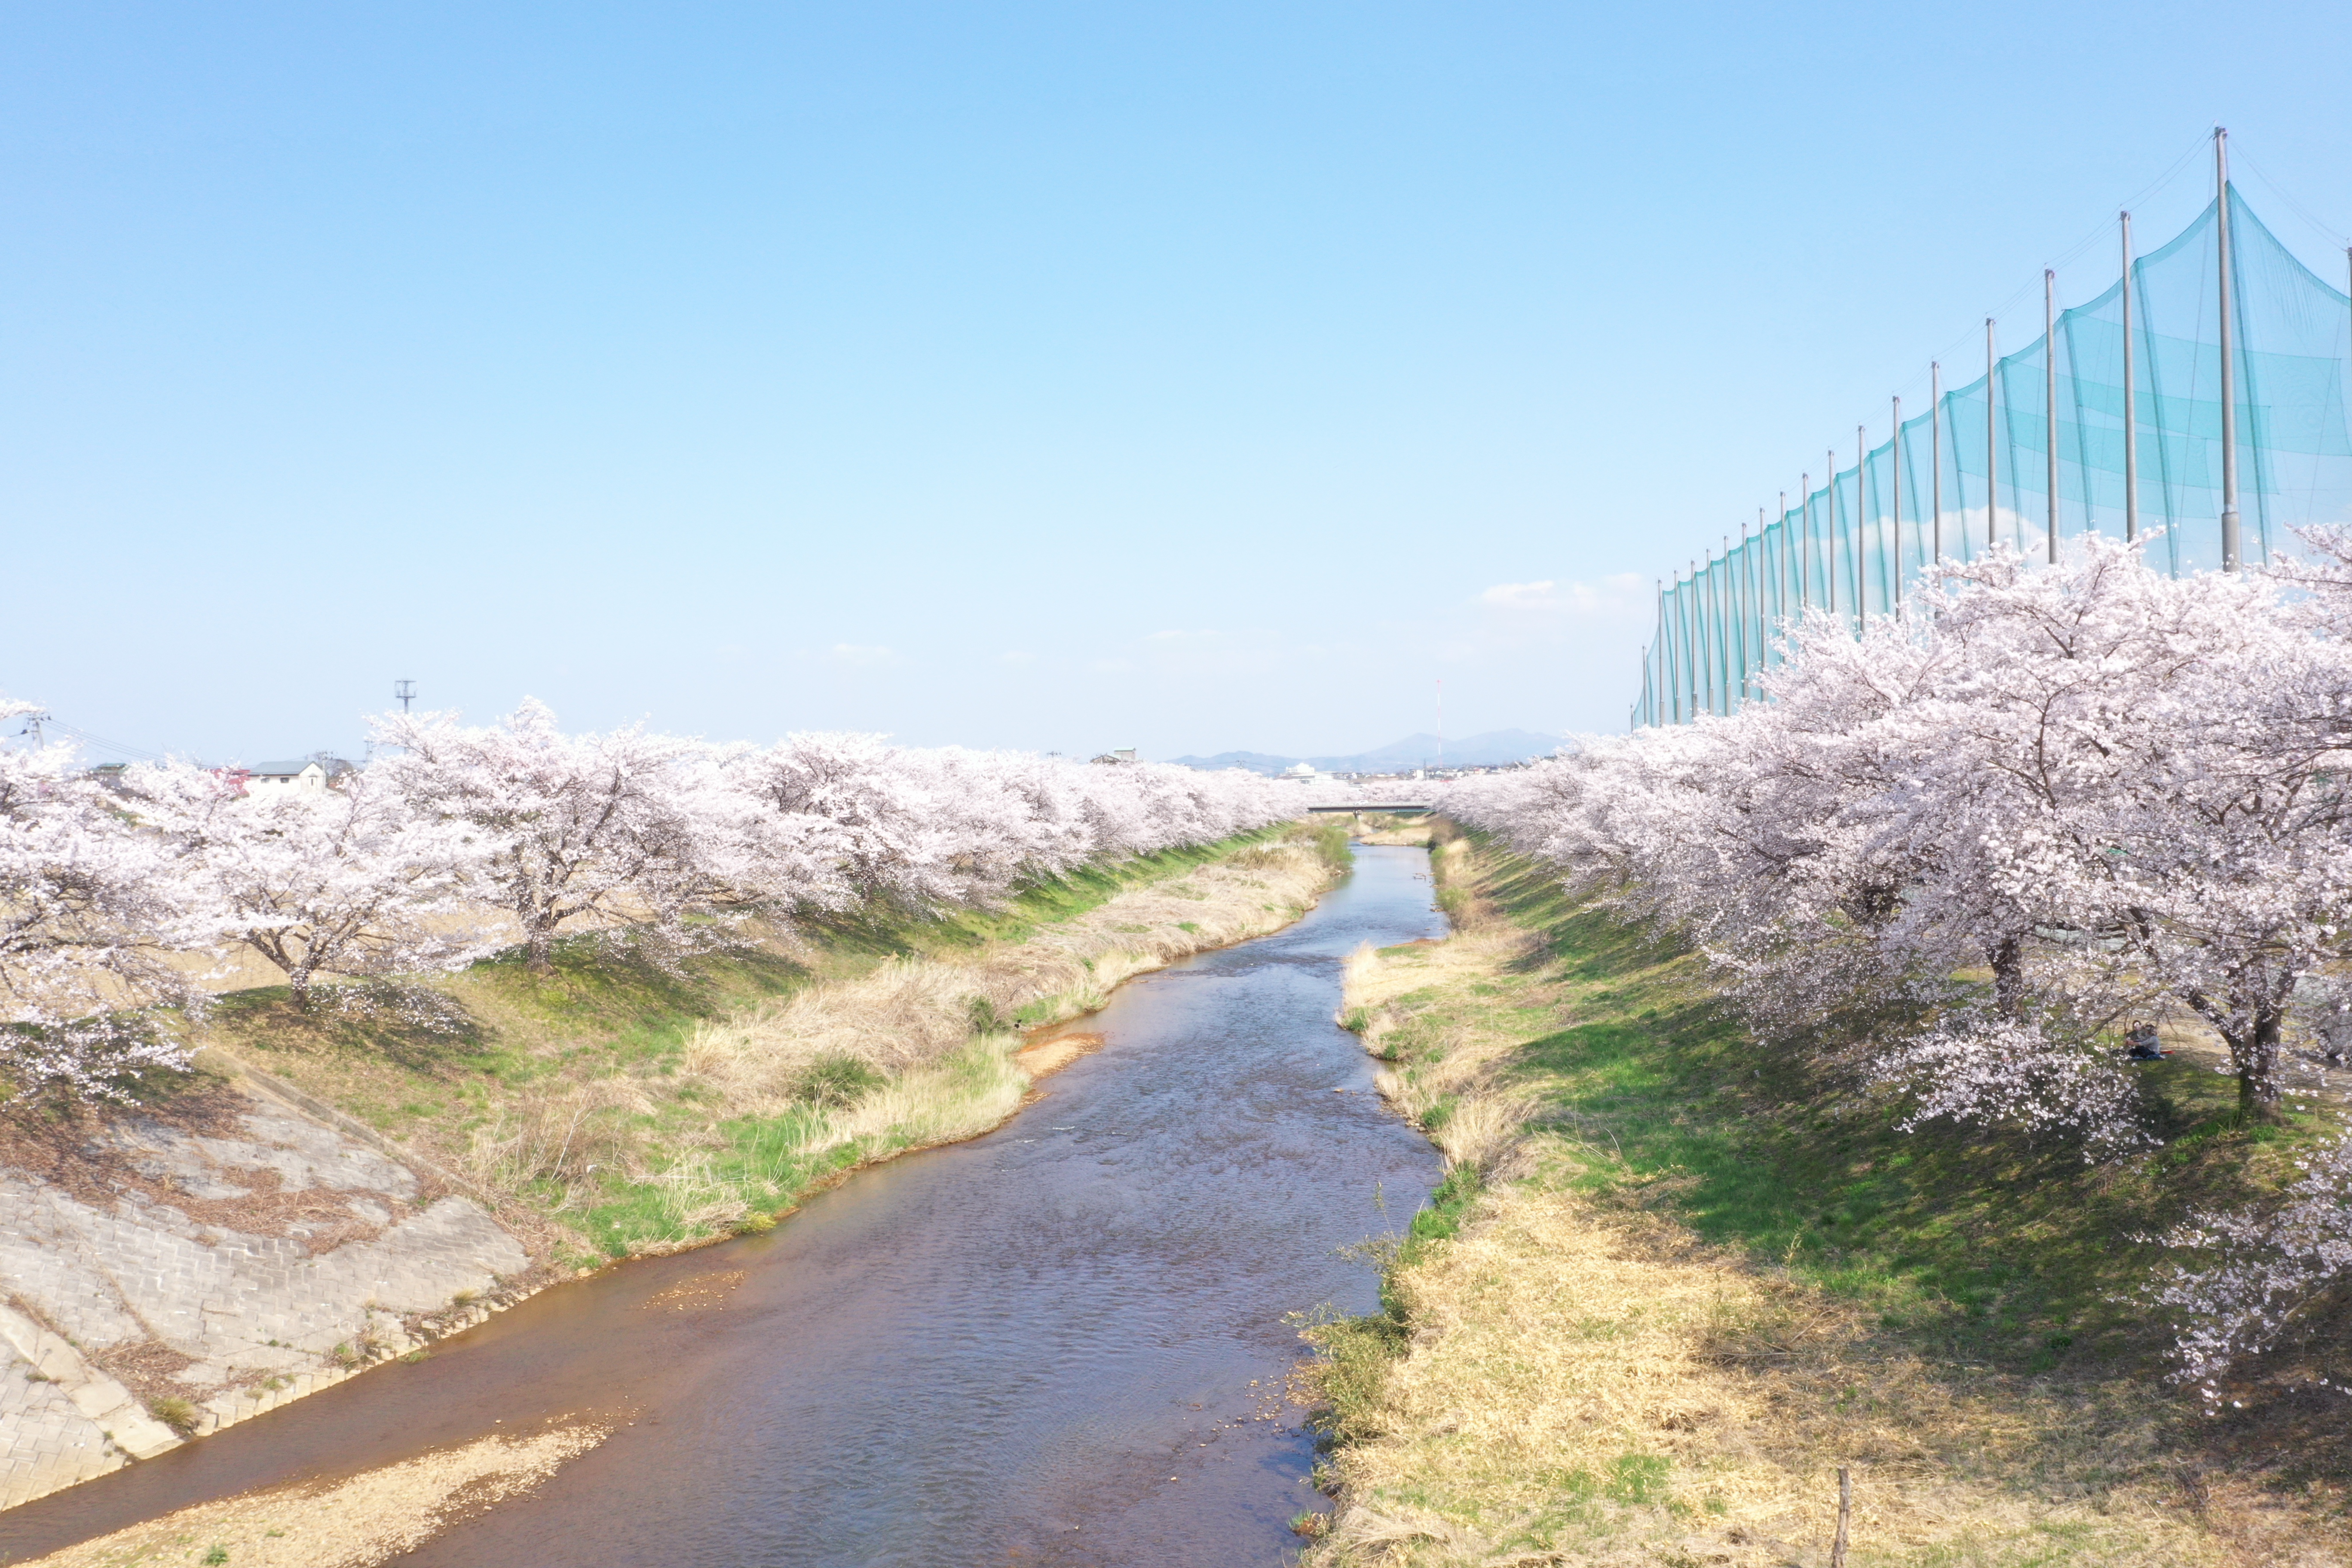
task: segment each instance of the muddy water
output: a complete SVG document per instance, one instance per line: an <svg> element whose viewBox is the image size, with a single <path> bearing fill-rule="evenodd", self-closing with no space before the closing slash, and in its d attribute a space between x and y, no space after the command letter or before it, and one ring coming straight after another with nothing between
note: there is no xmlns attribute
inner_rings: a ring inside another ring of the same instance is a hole
<svg viewBox="0 0 2352 1568"><path fill-rule="evenodd" d="M1333 1025L1340 959L1355 947L1442 934L1421 849L1359 847L1355 876L1289 930L1132 982L1087 1027L1106 1046L1045 1082L1045 1096L994 1134L858 1173L773 1232L553 1289L410 1364L394 1363L171 1455L0 1516L0 1559L15 1561L190 1503L283 1480L342 1476L453 1442L584 1415L613 1421L615 1434L532 1494L466 1521L396 1562L418 1565L705 1565L1277 1564L1297 1543L1286 1519L1320 1500L1306 1482L1313 1445L1280 1389L1301 1348L1283 1316L1328 1301L1355 1312L1375 1305L1371 1274L1334 1249L1402 1222L1440 1173L1432 1150L1380 1106L1360 1047Z"/></svg>

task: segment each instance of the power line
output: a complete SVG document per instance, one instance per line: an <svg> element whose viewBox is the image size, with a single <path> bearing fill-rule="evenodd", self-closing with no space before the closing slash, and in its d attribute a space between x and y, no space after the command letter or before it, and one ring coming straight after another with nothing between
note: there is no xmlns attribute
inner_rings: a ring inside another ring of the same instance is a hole
<svg viewBox="0 0 2352 1568"><path fill-rule="evenodd" d="M129 759L161 763L167 760L163 754L107 739L50 717L46 720L47 726L90 749L119 754Z"/></svg>

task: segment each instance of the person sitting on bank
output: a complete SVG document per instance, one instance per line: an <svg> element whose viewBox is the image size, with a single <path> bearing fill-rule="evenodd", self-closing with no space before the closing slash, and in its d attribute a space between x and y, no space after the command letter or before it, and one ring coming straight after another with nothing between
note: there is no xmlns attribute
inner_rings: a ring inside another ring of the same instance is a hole
<svg viewBox="0 0 2352 1568"><path fill-rule="evenodd" d="M2142 1022L2132 1026L2126 1034L2126 1056L2128 1059L2140 1060L2159 1059L2165 1056L2159 1046L2158 1031L2152 1024Z"/></svg>

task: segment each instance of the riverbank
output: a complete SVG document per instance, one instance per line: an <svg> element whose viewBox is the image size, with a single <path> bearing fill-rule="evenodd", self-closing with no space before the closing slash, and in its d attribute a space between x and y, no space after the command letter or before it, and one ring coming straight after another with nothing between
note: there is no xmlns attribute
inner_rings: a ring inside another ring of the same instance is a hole
<svg viewBox="0 0 2352 1568"><path fill-rule="evenodd" d="M462 1011L453 1023L390 1005L361 1018L302 1019L270 993L226 1013L215 1041L481 1193L499 1215L530 1226L555 1262L573 1268L669 1249L770 1222L811 1191L865 1163L976 1133L1004 1120L1028 1089L1015 1056L1026 1033L1094 1011L1122 981L1190 955L1270 931L1298 919L1345 866L1329 832L1304 824L1192 849L1170 851L1027 889L1003 910L937 919L861 918L817 924L667 973L604 940L584 939L559 953L554 974L536 977L514 962L477 967L441 991Z"/></svg>
<svg viewBox="0 0 2352 1568"><path fill-rule="evenodd" d="M998 1130L839 1183L772 1231L610 1268L541 1293L410 1364L391 1366L156 1463L0 1516L0 1562L68 1551L74 1563L209 1552L223 1500L249 1501L243 1541L264 1540L321 1484L377 1473L490 1437L593 1428L610 1435L492 1509L456 1509L416 1561L504 1568L562 1561L634 1568L719 1560L820 1567L889 1552L910 1562L1273 1563L1292 1542L1285 1521L1308 1501L1314 1440L1282 1397L1297 1347L1286 1318L1325 1300L1359 1313L1377 1303L1375 1279L1347 1248L1379 1219L1375 1195L1424 1193L1440 1173L1431 1148L1381 1104L1358 1042L1334 1026L1344 956L1360 946L1441 935L1420 850L1370 848L1302 921L1123 984L1100 1013L1031 1042L1039 1070L1075 1050L1024 1110Z"/></svg>
<svg viewBox="0 0 2352 1568"><path fill-rule="evenodd" d="M429 1541L451 1521L528 1491L610 1436L608 1427L557 1425L530 1435L486 1438L334 1482L276 1489L202 1504L40 1558L41 1568L135 1568L185 1563L235 1564L236 1568L366 1568Z"/></svg>
<svg viewBox="0 0 2352 1568"><path fill-rule="evenodd" d="M607 936L568 945L547 977L499 962L428 985L337 987L305 1016L277 990L226 997L188 1078L149 1108L58 1121L24 1110L0 1120L0 1263L9 1298L0 1334L0 1504L22 1502L260 1413L468 1327L545 1286L608 1263L757 1230L856 1167L986 1131L1019 1109L1042 1062L1019 1058L1025 1033L1097 1008L1125 978L1294 921L1341 872L1346 845L1329 829L1303 824L1092 870L1025 891L1005 910L932 920L839 921L663 972Z"/></svg>
<svg viewBox="0 0 2352 1568"><path fill-rule="evenodd" d="M2147 1263L2145 1241L2192 1204L2276 1184L2284 1145L2218 1117L2226 1084L2183 1071L2158 1083L2168 1115L2204 1131L2133 1165L2087 1166L2073 1152L1990 1133L1899 1132L1892 1108L1839 1084L1806 1079L1750 1046L1710 991L1698 961L1566 900L1541 868L1464 840L1439 850L1442 900L1458 924L1454 940L1360 955L1351 964L1346 1017L1384 1065L1383 1090L1448 1153L1449 1177L1388 1272L1388 1312L1316 1330L1339 1512L1307 1557L1312 1563L1822 1563L1837 1528L1839 1467L1853 1476L1849 1563L2329 1563L2345 1562L2345 1399L2284 1364L2225 1418L2206 1418L2161 1380L2160 1339L2120 1296Z"/></svg>

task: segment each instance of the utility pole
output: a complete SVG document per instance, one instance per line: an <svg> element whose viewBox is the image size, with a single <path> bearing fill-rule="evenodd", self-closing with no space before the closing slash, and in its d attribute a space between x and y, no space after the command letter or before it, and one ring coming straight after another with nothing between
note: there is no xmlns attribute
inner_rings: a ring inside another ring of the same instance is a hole
<svg viewBox="0 0 2352 1568"><path fill-rule="evenodd" d="M400 679L395 681L395 698L400 702L404 714L408 713L415 693L415 682L411 679Z"/></svg>

